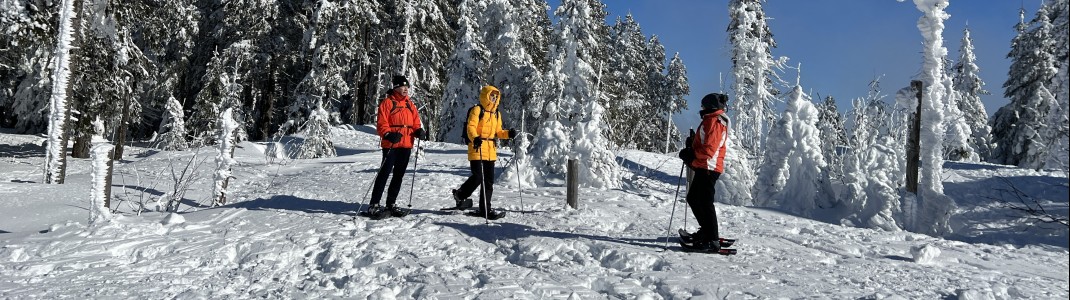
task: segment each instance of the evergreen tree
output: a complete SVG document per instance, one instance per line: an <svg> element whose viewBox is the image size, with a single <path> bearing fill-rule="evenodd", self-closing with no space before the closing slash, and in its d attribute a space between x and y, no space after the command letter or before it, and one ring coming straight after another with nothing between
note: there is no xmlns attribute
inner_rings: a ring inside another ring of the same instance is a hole
<svg viewBox="0 0 1070 300"><path fill-rule="evenodd" d="M1011 51L1008 56L1012 61L1007 81L1002 85L1005 89L1004 96L1010 99L1010 103L997 111L991 120L993 141L996 145L991 158L991 162L1026 167L1040 167L1044 160L1046 146L1041 133L1053 97L1047 86L1058 70L1054 68L1054 41L1051 37L1052 26L1048 19L1046 4L1042 5L1028 27L1024 21L1024 11L1020 11L1020 21L1017 27L1019 33L1012 41Z"/></svg>
<svg viewBox="0 0 1070 300"><path fill-rule="evenodd" d="M46 133L49 126L50 101L53 84L55 51L58 34L61 30L58 24L60 7L68 3L60 1L52 1L51 5L18 1L13 3L5 2L5 6L0 10L0 27L4 28L4 34L0 35L0 60L0 118L0 127L9 127L20 133Z"/></svg>
<svg viewBox="0 0 1070 300"><path fill-rule="evenodd" d="M154 147L167 151L180 151L188 149L188 144L186 140L186 134L184 113L178 100L172 97L168 100L164 115L160 124L159 133L154 142Z"/></svg>
<svg viewBox="0 0 1070 300"><path fill-rule="evenodd" d="M75 0L65 0L60 3L59 24L59 30L53 56L55 60L53 64L54 70L52 76L52 91L49 103L48 132L47 146L44 170L44 182L50 184L60 184L64 183L66 171L66 157L68 137L68 127L70 116L67 96L71 94L72 85L69 81L72 68L71 49L80 46L80 26L76 24L81 10L82 2Z"/></svg>
<svg viewBox="0 0 1070 300"><path fill-rule="evenodd" d="M732 89L737 100L734 106L736 124L733 129L739 133L741 146L746 151L737 155L753 156L763 152L763 137L768 125L774 118L773 106L779 93L773 83L779 79L775 72L783 63L773 58L771 49L777 47L767 23L762 4L765 0L731 0L728 7L730 22L727 30L731 45L733 67L732 74L734 81Z"/></svg>
<svg viewBox="0 0 1070 300"><path fill-rule="evenodd" d="M535 65L533 56L524 45L530 39L523 36L529 31L520 26L526 21L521 19L522 11L505 0L488 1L482 28L484 33L483 39L487 48L488 58L488 64L485 68L488 82L501 90L503 97L501 105L503 119L508 127L515 127L522 123L533 123L537 120L525 114L528 107L538 107L538 102L542 97L541 92L543 88L542 75ZM519 151L514 144L514 152Z"/></svg>
<svg viewBox="0 0 1070 300"><path fill-rule="evenodd" d="M853 131L849 140L850 150L844 154L844 175L843 180L845 187L844 206L843 211L851 213L840 222L868 228L878 228L890 231L902 230L902 216L899 187L903 185L905 174L905 150L902 132L903 117L899 114L893 114L883 100L879 85L879 78L870 82L870 90L866 97L853 100L852 119Z"/></svg>
<svg viewBox="0 0 1070 300"><path fill-rule="evenodd" d="M817 124L820 118L820 113L810 101L809 96L804 93L801 86L797 85L789 96L787 107L780 120L771 126L764 162L758 174L759 178L755 193L757 199L763 201L755 204L771 207L779 207L791 212L811 217L818 208L831 208L834 204L832 200L835 196L831 191L826 162L821 149L822 141Z"/></svg>
<svg viewBox="0 0 1070 300"><path fill-rule="evenodd" d="M980 95L986 95L990 93L983 89L984 83L979 76L979 68L976 64L976 58L969 28L965 28L959 52L959 58L953 67L953 77L954 89L959 95L957 106L962 113L964 122L971 131L969 142L978 152L980 157L988 157L991 148L989 137L991 129L987 123L988 115L981 101Z"/></svg>
<svg viewBox="0 0 1070 300"><path fill-rule="evenodd" d="M612 28L609 64L604 67L604 78L600 102L606 107L609 127L608 135L614 144L628 146L634 148L642 143L636 141L636 132L641 130L640 124L649 119L644 117L648 111L648 98L650 94L646 71L648 46L640 27L629 13L623 20L618 18L616 23Z"/></svg>
<svg viewBox="0 0 1070 300"><path fill-rule="evenodd" d="M1070 30L1068 30L1070 14L1070 1L1064 0L1049 0L1047 3L1053 27L1052 35L1055 42L1055 65L1059 71L1050 84L1050 89L1055 98L1048 112L1047 126L1043 134L1049 146L1047 150L1048 157L1044 167L1055 169L1067 170L1070 158L1070 140L1070 125L1068 125L1068 115L1070 111L1070 82L1067 69L1070 64L1068 53L1070 46Z"/></svg>
<svg viewBox="0 0 1070 300"><path fill-rule="evenodd" d="M547 74L548 84L547 99L542 110L541 125L531 152L533 156L532 167L538 171L535 180L543 184L564 179L567 158L576 158L588 173L580 175L581 185L599 188L611 188L619 186L620 180L613 155L608 150L609 142L602 138L604 127L601 119L604 110L598 102L596 86L599 78L597 72L591 65L591 61L601 61L603 51L597 35L605 25L600 17L605 15L601 5L593 6L586 0L564 0L554 13L559 20L554 29L554 41L550 50L550 69Z"/></svg>
<svg viewBox="0 0 1070 300"><path fill-rule="evenodd" d="M840 114L833 96L826 96L823 103L816 106L819 116L816 126L817 126L820 134L821 146L820 146L822 154L828 164L829 175L833 178L841 178L843 173L842 169L843 165L843 161L839 150L847 146L847 134L844 121Z"/></svg>
<svg viewBox="0 0 1070 300"><path fill-rule="evenodd" d="M328 112L317 102L312 110L312 112L305 124L301 134L305 138L297 153L297 157L303 159L314 158L333 157L337 156L336 151L330 138L330 125Z"/></svg>
<svg viewBox="0 0 1070 300"><path fill-rule="evenodd" d="M665 153L678 150L679 146L676 141L679 141L680 131L677 126L672 121L672 116L686 109L687 109L687 102L684 97L690 94L690 88L688 82L686 67L683 62L678 53L675 53L669 65L666 78L665 93L667 96L666 101L661 102L661 111L665 112L663 121L665 124L664 132L665 136Z"/></svg>
<svg viewBox="0 0 1070 300"><path fill-rule="evenodd" d="M478 34L481 30L479 22L475 18L484 16L476 12L483 12L485 8L480 1L462 0L459 9L459 27L456 44L453 50L446 69L447 81L444 91L441 112L439 116L439 132L441 141L461 143L468 111L472 107L477 104L480 90L487 81L483 71L488 65L488 51L483 43L483 38Z"/></svg>

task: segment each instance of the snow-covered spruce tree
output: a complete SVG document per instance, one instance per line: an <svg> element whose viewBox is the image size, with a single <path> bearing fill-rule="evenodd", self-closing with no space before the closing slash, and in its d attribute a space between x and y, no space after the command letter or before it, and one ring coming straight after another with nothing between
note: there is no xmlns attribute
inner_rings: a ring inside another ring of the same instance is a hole
<svg viewBox="0 0 1070 300"><path fill-rule="evenodd" d="M182 151L189 148L186 138L185 120L183 109L177 99L172 97L168 99L165 111L159 127L158 134L153 144L155 148L167 151Z"/></svg>
<svg viewBox="0 0 1070 300"><path fill-rule="evenodd" d="M942 34L944 27L943 21L950 16L943 10L948 6L948 0L914 0L915 5L922 14L917 24L923 40L923 64L919 79L924 85L921 102L920 153L920 170L917 197L913 212L914 222L910 227L912 231L940 236L952 232L949 222L950 214L955 205L952 199L943 194L942 178L943 152L943 141L947 131L947 123L945 115L952 92L950 77L945 74L942 58L948 52L943 46ZM906 107L917 107L916 98L914 103L904 103Z"/></svg>
<svg viewBox="0 0 1070 300"><path fill-rule="evenodd" d="M1020 12L1020 21L1017 26L1019 34L1012 40L1011 51L1008 56L1012 61L1007 81L1002 85L1005 89L1004 96L1010 100L1009 104L1000 108L993 116L991 122L993 141L995 145L990 162L1031 168L1040 167L1044 161L1046 145L1041 133L1047 113L1050 109L1052 96L1047 86L1058 70L1054 67L1054 41L1051 37L1052 26L1048 19L1046 5L1042 5L1038 11L1035 19L1030 22L1031 26L1027 26L1024 21L1024 10Z"/></svg>
<svg viewBox="0 0 1070 300"><path fill-rule="evenodd" d="M667 79L665 71L666 52L656 35L652 35L647 44L643 69L645 75L646 91L645 100L646 108L643 115L645 122L639 122L639 126L635 131L639 151L655 152L663 148L663 139L666 134L664 130L671 121L671 117L665 109L664 102L669 101L665 88ZM670 135L671 140L680 140L679 135Z"/></svg>
<svg viewBox="0 0 1070 300"><path fill-rule="evenodd" d="M731 47L733 66L732 73L735 104L728 107L735 111L733 129L738 134L740 143L745 152L736 154L757 158L763 151L763 138L769 123L774 121L773 107L779 92L773 84L779 80L776 70L784 64L772 56L771 49L777 47L767 23L762 3L765 0L730 0L728 7L730 22L727 30ZM756 159L754 163L761 163Z"/></svg>
<svg viewBox="0 0 1070 300"><path fill-rule="evenodd" d="M605 106L608 123L610 128L608 136L616 144L628 147L635 148L644 142L637 142L635 133L641 129L640 125L649 123L648 112L648 98L650 86L646 84L646 65L647 43L639 25L635 21L630 13L622 19L618 17L616 24L612 25L609 52L609 63L604 66L602 86L602 102Z"/></svg>
<svg viewBox="0 0 1070 300"><path fill-rule="evenodd" d="M986 95L990 93L983 89L984 83L979 76L979 68L976 63L976 57L970 31L968 27L964 30L959 53L959 58L952 68L954 89L959 95L957 105L963 116L963 122L971 131L969 142L978 152L978 158L988 157L991 150L989 139L991 130L988 124L988 115L981 101L980 95Z"/></svg>
<svg viewBox="0 0 1070 300"><path fill-rule="evenodd" d="M661 111L665 111L665 126L664 131L665 153L678 150L679 146L677 142L681 133L676 124L673 123L671 116L687 109L687 101L684 97L690 94L690 88L688 82L686 67L683 62L678 53L675 53L669 65L666 78L666 83L664 87L667 100L661 103Z"/></svg>
<svg viewBox="0 0 1070 300"><path fill-rule="evenodd" d="M217 151L217 155L215 159L216 165L216 169L214 173L213 198L212 205L213 207L225 205L227 201L227 193L229 184L232 177L232 168L236 163L233 157L236 141L235 131L238 129L239 125L233 118L231 108L227 108L219 115L217 128L219 128L216 141Z"/></svg>
<svg viewBox="0 0 1070 300"><path fill-rule="evenodd" d="M109 210L109 201L111 192L112 172L113 163L111 153L115 147L100 135L104 132L104 123L97 117L93 123L94 131L92 141L93 145L91 148L92 174L92 183L90 200L89 219L89 224L96 224L107 221L111 219L111 214Z"/></svg>
<svg viewBox="0 0 1070 300"><path fill-rule="evenodd" d="M446 69L446 86L443 92L438 125L440 141L456 143L461 143L468 110L478 103L479 92L483 85L487 83L486 78L483 72L488 66L488 52L483 43L483 38L480 34L481 30L478 18L487 17L482 13L486 9L482 1L462 0L460 5L457 36L457 40Z"/></svg>
<svg viewBox="0 0 1070 300"><path fill-rule="evenodd" d="M312 112L305 124L300 134L305 138L297 153L297 157L304 159L314 158L333 157L337 156L336 151L330 138L330 129L329 114L317 101L312 109Z"/></svg>
<svg viewBox="0 0 1070 300"><path fill-rule="evenodd" d="M896 123L893 119L898 114L892 114L883 101L884 96L880 93L878 79L870 83L870 91L866 97L854 100L851 114L854 128L850 141L850 151L846 152L844 162L844 182L847 190L843 197L844 211L850 214L840 221L844 224L869 228L878 228L890 231L902 230L902 213L898 186L902 186L905 173L902 142L896 139Z"/></svg>
<svg viewBox="0 0 1070 300"><path fill-rule="evenodd" d="M397 1L392 8L394 12L388 19L380 18L386 26L391 26L394 36L386 32L381 33L387 41L380 45L386 62L383 71L389 74L393 73L407 76L411 83L410 94L423 119L423 127L434 135L438 133L439 121L436 117L440 115L441 101L445 86L445 69L456 40L454 31L449 24L457 18L456 4L449 1L420 0ZM383 80L389 80L389 76L384 76ZM397 53L400 55L387 55L390 53ZM383 5L390 5L387 0Z"/></svg>
<svg viewBox="0 0 1070 300"><path fill-rule="evenodd" d="M947 131L943 139L943 150L945 159L956 161L978 161L976 148L969 142L972 132L967 123L963 112L959 109L958 104L960 102L961 94L954 90L954 86L950 76L946 73L943 73L947 79L942 83L946 84L947 96L944 120Z"/></svg>
<svg viewBox="0 0 1070 300"><path fill-rule="evenodd" d="M595 85L598 76L589 61L598 61L601 48L596 35L605 25L598 16L605 16L601 6L593 7L587 0L564 0L554 13L559 20L554 29L554 40L550 52L550 69L546 77L548 81L547 97L541 115L541 125L532 147L532 168L536 170L536 184L557 183L564 179L567 160L573 158L579 160L580 168L586 170L580 179L580 185L601 188L611 188L619 186L620 181L613 155L608 149L610 145L602 136L603 125L602 120L603 109L596 99L597 95Z"/></svg>
<svg viewBox="0 0 1070 300"><path fill-rule="evenodd" d="M796 86L788 96L789 100L786 109L779 120L771 128L762 166L759 171L755 195L760 202L755 204L780 208L790 212L805 216L813 216L816 210L833 206L835 196L831 192L826 163L821 150L822 140L817 126L820 116L818 111L800 85Z"/></svg>
<svg viewBox="0 0 1070 300"><path fill-rule="evenodd" d="M1070 114L1070 95L1068 95L1070 76L1068 76L1068 64L1064 61L1052 83L1056 87L1053 89L1057 92L1048 112L1048 116L1047 125L1043 134L1048 144L1047 152L1048 156L1044 165L1045 168L1058 169L1066 171L1070 166L1070 120L1067 119Z"/></svg>
<svg viewBox="0 0 1070 300"><path fill-rule="evenodd" d="M48 132L51 90L53 87L54 65L59 29L57 25L59 5L64 4L59 1L52 1L47 5L30 5L25 1L2 1L0 5L0 28L5 28L0 40L0 67L0 94L0 126L13 128L20 133L39 133Z"/></svg>
<svg viewBox="0 0 1070 300"><path fill-rule="evenodd" d="M252 57L253 46L246 41L229 45L223 52L217 52L206 67L207 69L203 78L204 87L197 95L190 115L186 125L192 139L192 146L201 146L211 144L215 139L210 137L220 132L217 127L219 114L226 108L232 109L232 115L239 125L238 130L235 134L238 140L245 140L247 136L242 125L245 121L240 93L243 86L238 82L243 82L248 75L242 71L247 69L242 65Z"/></svg>
<svg viewBox="0 0 1070 300"><path fill-rule="evenodd" d="M67 133L67 124L70 116L67 97L74 88L68 82L72 65L71 49L79 47L80 28L77 24L81 1L75 0L63 0L60 5L59 28L53 63L54 69L52 83L52 94L49 107L49 119L47 146L44 169L45 183L54 184L60 184L64 183L66 167Z"/></svg>
<svg viewBox="0 0 1070 300"><path fill-rule="evenodd" d="M843 147L847 146L847 133L845 127L844 121L840 114L833 96L826 96L823 103L816 106L819 112L819 118L816 125L819 130L822 143L820 147L823 156L828 164L829 176L834 179L838 179L842 177L843 160L839 150Z"/></svg>
<svg viewBox="0 0 1070 300"><path fill-rule="evenodd" d="M520 129L520 123L535 124L535 119L523 112L534 111L542 97L542 74L536 66L533 57L524 46L530 28L520 27L527 21L522 19L522 11L505 0L496 0L487 2L486 16L482 25L489 62L485 69L489 83L496 86L501 90L503 98L500 107L504 124L508 128ZM514 153L520 151L513 142ZM528 134L535 131L530 128L525 128Z"/></svg>
<svg viewBox="0 0 1070 300"><path fill-rule="evenodd" d="M756 184L757 178L757 170L752 167L756 164L747 156L741 154L745 152L740 143L737 142L740 137L732 130L731 124L729 127L729 136L724 163L724 172L716 184L715 201L732 205L745 206L755 205L752 190Z"/></svg>

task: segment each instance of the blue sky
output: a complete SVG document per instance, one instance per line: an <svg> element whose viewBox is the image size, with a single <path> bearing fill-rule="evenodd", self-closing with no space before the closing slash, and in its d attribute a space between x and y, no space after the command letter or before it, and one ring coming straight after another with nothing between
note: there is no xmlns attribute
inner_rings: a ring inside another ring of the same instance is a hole
<svg viewBox="0 0 1070 300"><path fill-rule="evenodd" d="M771 30L778 45L773 51L773 56L789 56L789 65L802 64L801 84L813 97L830 95L837 99L841 111L848 110L851 99L867 95L869 81L882 75L881 86L884 94L891 96L897 90L908 85L921 66L921 36L915 24L921 14L910 0L900 2L893 0L769 0L764 6ZM699 0L603 0L610 15L606 20L612 25L616 18L631 13L646 35L656 34L664 45L669 56L678 51L688 68L691 94L688 98L690 110L674 117L682 129L697 124L696 108L701 97L708 93L721 90L718 79L721 73L727 79L732 69L725 30L728 24L727 1ZM952 1L946 11L952 16L945 22L944 41L950 58L957 60L960 41L967 22L970 28L981 76L991 94L982 98L989 115L1007 102L1002 96L1002 87L1010 62L1006 57L1018 18L1018 10L1024 5L1028 22L1033 16L1041 1L971 0L967 1ZM781 77L793 83L796 77L795 70L788 70ZM559 5L559 0L550 0L551 12Z"/></svg>

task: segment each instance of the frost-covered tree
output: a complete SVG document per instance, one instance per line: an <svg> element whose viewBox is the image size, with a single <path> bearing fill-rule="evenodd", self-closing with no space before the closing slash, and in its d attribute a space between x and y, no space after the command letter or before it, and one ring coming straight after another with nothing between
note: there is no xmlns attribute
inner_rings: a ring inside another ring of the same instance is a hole
<svg viewBox="0 0 1070 300"><path fill-rule="evenodd" d="M225 205L227 201L227 193L229 184L232 177L232 168L236 163L233 157L233 154L237 140L234 133L238 129L239 125L233 118L231 108L227 108L219 115L217 128L219 128L216 140L217 154L215 159L216 165L216 169L213 176L214 180L212 203L212 207Z"/></svg>
<svg viewBox="0 0 1070 300"><path fill-rule="evenodd" d="M947 52L943 45L942 33L944 28L943 22L950 16L944 10L948 5L948 0L914 0L914 4L922 14L917 24L923 40L923 62L919 79L924 85L921 102L920 127L920 169L917 198L913 210L909 211L913 218L912 231L936 235L950 234L949 216L955 205L952 199L943 194L942 174L944 138L947 132L947 123L945 116L950 98L953 92L950 77L946 75L942 59ZM906 96L903 100L904 107L918 107L918 99Z"/></svg>
<svg viewBox="0 0 1070 300"><path fill-rule="evenodd" d="M154 147L166 151L180 151L188 149L188 144L186 140L185 118L181 105L176 98L171 97L168 100L164 115L161 121L157 136L154 142Z"/></svg>
<svg viewBox="0 0 1070 300"><path fill-rule="evenodd" d="M598 17L606 15L601 6L593 7L590 2L583 0L564 0L554 13L559 18L554 30L554 41L550 50L550 69L547 73L548 88L541 116L541 125L532 147L532 168L537 172L535 179L539 185L564 179L567 158L577 158L588 173L580 177L581 185L600 188L611 188L619 186L620 180L614 157L608 149L610 143L601 136L605 126L602 121L603 109L597 100L596 84L599 78L590 61L599 61L602 50L597 35L605 25Z"/></svg>
<svg viewBox="0 0 1070 300"><path fill-rule="evenodd" d="M822 143L820 147L823 156L828 164L828 169L832 178L838 178L842 177L842 159L839 150L847 145L847 134L844 121L840 114L834 98L831 96L826 96L823 103L816 106L819 113L819 117L816 125L819 131Z"/></svg>
<svg viewBox="0 0 1070 300"><path fill-rule="evenodd" d="M1054 41L1051 37L1052 25L1049 20L1046 5L1042 5L1028 27L1024 21L1024 11L1020 11L1020 21L1016 27L1019 33L1012 41L1011 52L1007 55L1012 61L1007 81L1002 85L1005 89L1004 96L1010 100L1009 104L1000 108L993 116L991 121L993 141L996 145L991 157L990 162L1034 168L1041 167L1046 157L1046 143L1041 135L1051 103L1054 98L1046 85L1050 83L1057 71L1054 64Z"/></svg>
<svg viewBox="0 0 1070 300"><path fill-rule="evenodd" d="M850 213L840 222L856 226L894 231L903 229L902 212L899 189L903 184L905 173L905 149L902 137L903 127L902 114L893 113L885 103L879 87L879 80L873 80L870 85L870 91L866 97L854 100L851 115L853 132L849 141L850 149L844 156L844 175L845 193L842 197L844 206L843 211Z"/></svg>
<svg viewBox="0 0 1070 300"><path fill-rule="evenodd" d="M665 89L666 91L667 101L661 102L660 111L664 112L664 117L663 121L665 124L664 131L665 153L678 150L677 140L679 140L680 132L676 124L672 122L672 115L687 109L687 101L684 97L690 94L690 88L687 75L686 67L683 62L678 53L675 53L673 58L670 63L667 71Z"/></svg>
<svg viewBox="0 0 1070 300"><path fill-rule="evenodd" d="M336 150L330 138L330 130L329 113L317 103L308 119L304 125L301 134L304 138L304 140L297 152L297 157L304 159L330 157L337 157Z"/></svg>
<svg viewBox="0 0 1070 300"><path fill-rule="evenodd" d="M468 109L478 103L478 97L481 87L487 83L484 71L488 66L488 51L483 43L480 24L477 18L485 17L482 13L485 9L481 1L462 0L460 5L458 25L457 40L446 69L446 85L442 99L439 118L439 140L448 142L461 143Z"/></svg>
<svg viewBox="0 0 1070 300"><path fill-rule="evenodd" d="M241 83L247 78L248 74L241 71L246 68L242 66L252 55L252 45L247 42L231 44L225 51L217 53L209 63L204 78L205 86L197 95L192 112L186 124L192 135L193 145L198 146L208 145L215 140L210 136L219 133L218 122L218 115L228 108L232 110L232 115L239 125L235 134L238 140L245 140L247 136L244 131L245 115L242 109L241 92L244 88Z"/></svg>
<svg viewBox="0 0 1070 300"><path fill-rule="evenodd" d="M820 114L800 85L797 85L789 95L786 109L779 120L771 126L764 154L763 164L759 170L755 191L757 205L780 208L790 212L811 217L817 209L830 208L834 205L828 174L827 164L821 150L822 140L817 124L820 118Z"/></svg>
<svg viewBox="0 0 1070 300"><path fill-rule="evenodd" d="M988 115L981 101L980 95L986 95L990 93L983 89L984 84L979 75L980 68L976 65L976 57L968 26L963 32L959 54L959 58L952 68L954 89L958 94L957 105L963 116L963 122L971 131L968 142L978 151L979 157L988 157L991 146L989 140L991 129L988 124Z"/></svg>
<svg viewBox="0 0 1070 300"><path fill-rule="evenodd" d="M634 147L638 145L635 133L640 129L639 125L648 123L650 118L645 118L648 112L649 103L650 87L647 83L646 72L648 45L639 25L629 13L623 19L618 18L611 30L611 47L609 47L609 64L605 66L602 99L598 99L605 105L610 128L608 137L616 144L627 145Z"/></svg>
<svg viewBox="0 0 1070 300"><path fill-rule="evenodd" d="M56 184L64 183L66 167L67 133L67 127L70 114L68 104L68 97L73 88L68 81L71 76L72 63L71 50L80 46L79 39L81 26L77 26L78 16L82 1L72 0L65 0L60 3L59 30L54 55L51 98L49 108L49 119L47 146L44 170L45 183Z"/></svg>
<svg viewBox="0 0 1070 300"><path fill-rule="evenodd" d="M532 117L523 113L532 107L537 107L542 98L541 92L543 89L542 74L536 66L534 57L524 45L529 43L529 28L521 27L527 20L522 19L524 11L505 0L488 1L482 26L484 34L483 38L488 54L488 64L485 68L488 82L501 90L503 98L501 106L502 116L506 127L517 127L521 122L533 124L536 120ZM516 144L513 151L518 151Z"/></svg>
<svg viewBox="0 0 1070 300"><path fill-rule="evenodd" d="M733 84L732 88L737 102L729 107L735 112L733 129L738 133L741 146L746 152L738 154L755 157L763 151L763 138L769 123L773 122L775 114L773 108L779 92L773 83L779 80L776 69L782 66L782 62L772 57L771 50L777 46L770 29L767 24L764 10L762 6L763 0L730 0L728 6L730 22L727 30L731 48L733 66L732 71Z"/></svg>
<svg viewBox="0 0 1070 300"><path fill-rule="evenodd" d="M1070 114L1070 95L1068 95L1070 76L1068 76L1068 64L1064 61L1052 83L1057 88L1053 89L1057 92L1048 112L1048 118L1043 136L1048 143L1048 156L1044 164L1045 168L1067 170L1070 165L1070 120L1067 119Z"/></svg>

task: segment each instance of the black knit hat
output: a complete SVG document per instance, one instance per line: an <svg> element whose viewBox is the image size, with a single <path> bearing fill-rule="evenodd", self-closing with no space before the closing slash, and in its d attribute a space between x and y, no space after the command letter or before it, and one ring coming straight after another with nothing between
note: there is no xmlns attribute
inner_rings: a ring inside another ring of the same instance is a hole
<svg viewBox="0 0 1070 300"><path fill-rule="evenodd" d="M392 79L392 85L393 85L392 89L395 89L402 86L406 86L406 87L410 86L408 79L404 76L400 75L394 75Z"/></svg>
<svg viewBox="0 0 1070 300"><path fill-rule="evenodd" d="M702 108L711 109L724 109L727 105L728 100L728 96L723 94L717 93L712 93L707 95L702 98L701 103Z"/></svg>

